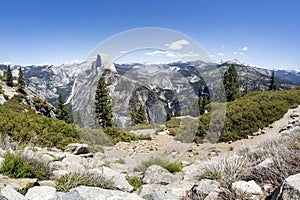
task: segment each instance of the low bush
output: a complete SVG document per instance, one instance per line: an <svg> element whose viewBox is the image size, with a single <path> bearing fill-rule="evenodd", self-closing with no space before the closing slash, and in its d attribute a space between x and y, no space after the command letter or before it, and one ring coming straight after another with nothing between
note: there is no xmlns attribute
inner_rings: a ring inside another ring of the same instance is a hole
<svg viewBox="0 0 300 200"><path fill-rule="evenodd" d="M18 189L17 191L21 194L25 196L29 189L35 186L39 186L41 185L37 182L33 183L29 183L23 188Z"/></svg>
<svg viewBox="0 0 300 200"><path fill-rule="evenodd" d="M169 172L174 173L178 172L182 170L182 165L177 163L173 163L166 160L164 160L160 158L152 158L147 161L142 162L140 168L141 171L145 172L147 169L149 167L153 165L157 165L162 167L168 170Z"/></svg>
<svg viewBox="0 0 300 200"><path fill-rule="evenodd" d="M68 124L63 121L35 114L28 106L19 103L19 96L9 100L4 105L0 105L0 135L2 139L8 137L13 141L17 142L21 146L25 146L29 144L36 145L42 147L56 147L62 149L64 149L69 143L80 142L77 132L77 127L73 124Z"/></svg>
<svg viewBox="0 0 300 200"><path fill-rule="evenodd" d="M205 172L203 174L200 178L206 178L215 180L220 181L222 185L226 187L228 186L229 187L231 183L235 180L239 180L241 177L244 171L243 171L248 164L246 156L237 155L233 155L231 156L217 157L213 158L205 163L204 164L204 168Z"/></svg>
<svg viewBox="0 0 300 200"><path fill-rule="evenodd" d="M272 185L279 186L285 178L286 178L290 175L300 173L299 162L300 164L300 149L296 147L300 142L300 130L296 130L279 139L274 139L270 141L266 142L262 144L254 151L247 154L248 160L255 164L263 161L266 159L270 159L271 161L270 165L267 168L263 167L254 167L249 170L243 174L243 179L248 180L254 180L258 183L263 183L266 181L270 182Z"/></svg>
<svg viewBox="0 0 300 200"><path fill-rule="evenodd" d="M96 173L81 173L83 174L77 173L69 173L71 174L67 174L60 177L57 181L56 187L57 191L62 192L67 192L71 189L81 185L84 186L98 187L106 189L113 189L112 183L110 180L106 180L103 176L95 174Z"/></svg>
<svg viewBox="0 0 300 200"><path fill-rule="evenodd" d="M142 186L143 183L142 182L141 178L137 176L133 176L129 177L131 176L126 176L126 179L131 186L132 186L134 191L138 189L138 188Z"/></svg>
<svg viewBox="0 0 300 200"><path fill-rule="evenodd" d="M38 160L33 159L31 158L29 159L17 154L13 154L8 151L4 156L4 160L0 168L0 173L7 176L11 178L36 178L39 180L44 180L49 178L49 167L44 163Z"/></svg>
<svg viewBox="0 0 300 200"><path fill-rule="evenodd" d="M103 150L103 146L110 146L114 144L110 141L110 138L106 135L102 129L83 128L79 128L78 130L78 134L83 143L85 143L89 145L89 150L92 152L102 152Z"/></svg>
<svg viewBox="0 0 300 200"><path fill-rule="evenodd" d="M252 92L232 102L227 103L226 116L224 126L222 126L220 114L218 110L207 113L201 116L194 142L203 142L204 138L216 142L222 142L233 141L245 138L253 133L283 117L290 107L296 108L295 107L300 104L300 90L297 89L293 90L274 91L256 92ZM208 127L211 132L217 132L217 130L222 130L221 135L211 136L208 133ZM210 122L214 119L213 123Z"/></svg>
<svg viewBox="0 0 300 200"><path fill-rule="evenodd" d="M113 144L117 144L117 143L122 141L123 142L129 142L133 141L138 140L138 137L136 135L128 133L119 128L113 127L110 127L102 129L106 135Z"/></svg>
<svg viewBox="0 0 300 200"><path fill-rule="evenodd" d="M219 181L223 180L222 179L222 174L220 172L216 172L206 171L203 175L202 177L208 179Z"/></svg>

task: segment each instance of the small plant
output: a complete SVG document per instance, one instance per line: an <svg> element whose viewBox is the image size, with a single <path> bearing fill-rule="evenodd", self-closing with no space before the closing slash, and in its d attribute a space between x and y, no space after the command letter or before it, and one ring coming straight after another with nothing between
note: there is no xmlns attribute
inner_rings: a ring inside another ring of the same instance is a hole
<svg viewBox="0 0 300 200"><path fill-rule="evenodd" d="M113 189L113 187L111 181L105 179L103 176L92 173L82 173L84 174L76 173L69 173L71 174L67 174L60 177L57 181L56 187L57 191L62 192L67 192L71 189L81 185L85 186L98 187L106 189Z"/></svg>
<svg viewBox="0 0 300 200"><path fill-rule="evenodd" d="M170 163L163 168L166 168L169 172L173 173L180 172L182 169L182 165L177 163Z"/></svg>
<svg viewBox="0 0 300 200"><path fill-rule="evenodd" d="M157 165L162 167L168 170L169 172L174 173L181 171L182 167L182 165L177 163L172 163L166 160L164 160L160 158L152 158L147 161L142 162L141 167L140 167L142 172L143 170L144 172L148 169L147 168L153 165Z"/></svg>
<svg viewBox="0 0 300 200"><path fill-rule="evenodd" d="M36 178L39 180L44 180L48 178L49 176L49 167L44 163L40 161L33 159L29 159L17 154L13 154L8 151L4 156L4 160L0 168L0 173L5 175L11 178Z"/></svg>
<svg viewBox="0 0 300 200"><path fill-rule="evenodd" d="M110 166L110 162L106 161L105 160L104 164L101 165L101 167L106 166L104 167L109 167Z"/></svg>
<svg viewBox="0 0 300 200"><path fill-rule="evenodd" d="M152 140L152 136L151 138L150 134L145 134L147 135L141 134L143 135L139 135L138 138L140 140Z"/></svg>
<svg viewBox="0 0 300 200"><path fill-rule="evenodd" d="M203 175L202 177L208 179L216 180L217 181L221 181L222 177L221 173L217 172L214 172L206 171Z"/></svg>
<svg viewBox="0 0 300 200"><path fill-rule="evenodd" d="M126 179L131 186L132 186L134 191L138 189L138 188L142 186L142 182L140 178L141 177L135 176L133 176L129 177L131 176L126 176Z"/></svg>
<svg viewBox="0 0 300 200"><path fill-rule="evenodd" d="M114 162L117 162L115 163L121 164L125 164L126 163L124 159L120 158Z"/></svg>
<svg viewBox="0 0 300 200"><path fill-rule="evenodd" d="M30 188L34 187L35 186L40 186L38 182L34 182L36 183L29 183L23 188L17 190L20 194L25 195L26 195L26 194Z"/></svg>
<svg viewBox="0 0 300 200"><path fill-rule="evenodd" d="M106 135L110 140L113 144L115 144L122 141L125 142L129 142L133 141L138 140L137 136L133 134L128 133L124 131L121 129L113 127L107 127L102 129Z"/></svg>

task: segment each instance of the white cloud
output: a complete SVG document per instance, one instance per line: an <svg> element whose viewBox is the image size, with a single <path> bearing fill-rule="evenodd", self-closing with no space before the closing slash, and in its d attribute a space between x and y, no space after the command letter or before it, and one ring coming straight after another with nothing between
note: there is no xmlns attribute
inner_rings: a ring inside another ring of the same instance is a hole
<svg viewBox="0 0 300 200"><path fill-rule="evenodd" d="M233 52L234 55L238 54L236 53L238 52Z"/></svg>
<svg viewBox="0 0 300 200"><path fill-rule="evenodd" d="M12 65L12 62L5 62L2 64L7 65Z"/></svg>
<svg viewBox="0 0 300 200"><path fill-rule="evenodd" d="M217 53L218 56L224 56L226 54L222 53Z"/></svg>
<svg viewBox="0 0 300 200"><path fill-rule="evenodd" d="M120 53L122 54L126 54L128 52L124 50L121 50Z"/></svg>
<svg viewBox="0 0 300 200"><path fill-rule="evenodd" d="M242 50L244 51L248 51L248 47L243 47Z"/></svg>
<svg viewBox="0 0 300 200"><path fill-rule="evenodd" d="M186 53L175 53L166 51L156 50L152 52L147 52L146 55L151 56L159 56L174 57L181 57L185 58L190 57L194 57L199 56L199 54L192 51L190 51Z"/></svg>
<svg viewBox="0 0 300 200"><path fill-rule="evenodd" d="M244 56L246 55L242 52L238 54L240 54L240 55Z"/></svg>
<svg viewBox="0 0 300 200"><path fill-rule="evenodd" d="M164 45L168 47L168 49L173 50L179 50L183 48L183 46L191 44L187 41L185 40L180 40L173 42L170 44L166 44Z"/></svg>
<svg viewBox="0 0 300 200"><path fill-rule="evenodd" d="M74 64L79 64L81 61L79 59L76 59L62 63L67 65ZM47 63L42 63L44 64L39 64L42 65L50 65Z"/></svg>
<svg viewBox="0 0 300 200"><path fill-rule="evenodd" d="M225 46L223 45L220 47L225 48Z"/></svg>
<svg viewBox="0 0 300 200"><path fill-rule="evenodd" d="M191 52L179 54L178 56L185 57L194 57L199 56L199 54L192 51L189 51Z"/></svg>
<svg viewBox="0 0 300 200"><path fill-rule="evenodd" d="M170 52L164 51L156 50L152 52L147 52L146 55L151 56L159 56L164 55L168 57L175 57L176 55Z"/></svg>

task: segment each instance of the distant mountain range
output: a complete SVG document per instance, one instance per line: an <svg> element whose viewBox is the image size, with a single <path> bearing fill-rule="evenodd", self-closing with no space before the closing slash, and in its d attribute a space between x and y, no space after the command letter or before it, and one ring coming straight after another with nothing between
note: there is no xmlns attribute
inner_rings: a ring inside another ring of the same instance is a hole
<svg viewBox="0 0 300 200"><path fill-rule="evenodd" d="M129 110L135 108L141 104L145 104L149 122L159 122L165 120L167 113L177 114L184 110L188 109L186 105L196 100L199 92L204 85L207 85L214 90L214 82L221 81L220 77L230 65L234 64L238 71L241 89L241 92L256 90L267 90L269 83L271 70L246 65L236 61L228 61L220 64L216 63L207 63L200 61L182 62L178 62L166 64L144 64L140 63L120 64L113 64L106 55L100 55L90 60L78 64L66 64L59 66L50 65L34 66L20 66L22 67L28 86L33 90L41 97L55 105L59 93L61 93L72 107L74 119L79 119L85 122L85 126L95 126L93 108L94 94L97 82L100 76L104 75L113 100L113 108L115 121L118 126L126 126L130 124L130 117ZM291 89L300 85L300 72L289 70L276 70L275 73L278 89ZM0 65L0 75L4 73L7 67L6 65ZM17 77L17 69L19 66L12 66L14 76ZM209 78L213 82L207 81L209 76Z"/></svg>

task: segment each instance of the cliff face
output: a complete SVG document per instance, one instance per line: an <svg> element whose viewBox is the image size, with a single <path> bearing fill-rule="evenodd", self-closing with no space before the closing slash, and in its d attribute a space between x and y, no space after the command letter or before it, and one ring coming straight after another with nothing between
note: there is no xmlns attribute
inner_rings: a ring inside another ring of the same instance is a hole
<svg viewBox="0 0 300 200"><path fill-rule="evenodd" d="M57 66L50 65L22 67L28 86L41 97L48 100L51 103L56 103L59 92L67 99L66 103L71 105L75 122L79 120L83 121L85 126L95 126L94 121L94 112L93 105L96 86L100 76L105 76L113 103L113 108L114 120L117 126L123 127L130 124L130 110L138 108L141 104L145 105L149 122L161 122L165 120L168 112L174 115L187 115L192 108L191 107L196 100L200 91L206 83L212 92L217 88L214 88L215 83L221 81L220 76L231 64L235 65L238 71L241 89L242 93L246 88L249 90L263 90L268 88L269 82L270 70L263 69L247 66L243 64L235 62L226 62L221 64L209 63L205 63L200 61L186 62L181 62L166 64L114 64L107 55L99 55L82 63ZM277 82L278 89L289 89L294 87L299 84L293 80L300 76L298 72L285 71L278 71ZM0 75L3 75L6 69L6 65L0 65ZM12 66L13 74L17 80L17 68L20 66Z"/></svg>

